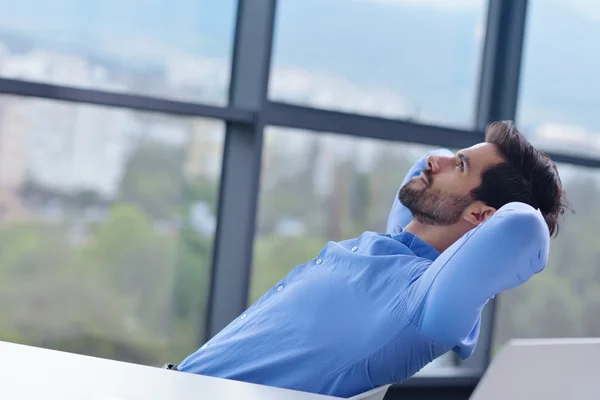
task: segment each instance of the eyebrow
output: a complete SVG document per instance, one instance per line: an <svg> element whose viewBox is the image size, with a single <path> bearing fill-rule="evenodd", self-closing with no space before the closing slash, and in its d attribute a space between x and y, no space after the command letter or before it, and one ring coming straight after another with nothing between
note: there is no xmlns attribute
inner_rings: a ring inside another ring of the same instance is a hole
<svg viewBox="0 0 600 400"><path fill-rule="evenodd" d="M468 170L472 169L471 168L470 158L468 155L459 152L457 155L465 164Z"/></svg>

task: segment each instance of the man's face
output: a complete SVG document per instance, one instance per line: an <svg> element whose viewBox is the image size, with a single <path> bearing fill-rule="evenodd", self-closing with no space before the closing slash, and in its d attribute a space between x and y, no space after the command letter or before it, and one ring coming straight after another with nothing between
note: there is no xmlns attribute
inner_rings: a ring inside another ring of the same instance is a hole
<svg viewBox="0 0 600 400"><path fill-rule="evenodd" d="M399 199L412 213L414 218L419 222L431 225L451 225L460 221L466 208L473 202L471 191L480 185L482 172L493 165L503 162L503 160L491 143L481 143L466 149L460 150L454 157L430 156L427 160L427 167L419 177L414 178L400 190Z"/></svg>

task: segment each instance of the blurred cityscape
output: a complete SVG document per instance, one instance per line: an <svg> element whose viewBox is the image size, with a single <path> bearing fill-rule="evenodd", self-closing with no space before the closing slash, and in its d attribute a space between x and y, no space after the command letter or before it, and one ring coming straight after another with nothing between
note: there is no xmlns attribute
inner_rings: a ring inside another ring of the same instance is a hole
<svg viewBox="0 0 600 400"><path fill-rule="evenodd" d="M0 95L0 302L5 310L0 317L0 339L147 364L179 361L202 342L225 128L219 121L12 96ZM398 186L411 163L433 147L279 128L266 128L259 208L249 304L294 267L314 257L327 241L351 238L366 230L382 231ZM596 205L600 198L600 175L594 170L560 165L561 174L577 214L568 214L558 239L554 242L548 271L525 286L501 298L495 339L497 345L514 336L600 336L600 252L593 237L600 220ZM166 48L150 51L157 62L135 62L9 30L0 30L0 77L225 105L229 79L230 58L198 55ZM466 123L430 113L425 104L408 100L386 85L365 84L321 70L275 64L268 89L272 99L317 107L454 126ZM532 123L526 119L522 128L532 142L546 150L600 156L600 133L562 122Z"/></svg>
<svg viewBox="0 0 600 400"><path fill-rule="evenodd" d="M219 123L192 121L160 115L40 100L33 101L2 95L0 113L0 150L1 184L2 188L19 187L28 179L41 185L68 191L88 189L108 200L115 198L126 161L140 140L156 141L175 147L185 147L192 142L195 150L188 169L204 174L213 181L219 178L221 157L222 127ZM224 104L229 80L228 60L180 54L166 54L160 68L137 67L97 54L61 50L60 46L40 46L39 40L0 31L0 77L114 91L131 92L185 100ZM296 68L276 68L271 80L271 96L282 101L380 116L412 118L409 105L395 93L380 87L364 88L345 79ZM550 151L560 151L565 148L591 156L600 155L600 134L589 132L583 128L551 122L521 128L535 144ZM337 159L349 154L365 169L369 170L380 146L357 146L358 142L350 140L342 147L335 145ZM297 142L283 133L273 137L268 144L279 150L281 146L309 148L301 137ZM325 175L316 178L315 182L329 181L326 170L317 167L316 172ZM327 142L319 140L318 148Z"/></svg>

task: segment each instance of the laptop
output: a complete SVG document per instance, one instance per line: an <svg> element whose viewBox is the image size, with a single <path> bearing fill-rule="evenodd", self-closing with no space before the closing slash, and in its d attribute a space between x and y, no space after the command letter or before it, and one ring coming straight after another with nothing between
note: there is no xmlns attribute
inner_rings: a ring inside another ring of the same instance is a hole
<svg viewBox="0 0 600 400"><path fill-rule="evenodd" d="M495 357L471 396L470 400L580 400L600 400L600 338L587 338L585 339L523 339L510 341Z"/></svg>

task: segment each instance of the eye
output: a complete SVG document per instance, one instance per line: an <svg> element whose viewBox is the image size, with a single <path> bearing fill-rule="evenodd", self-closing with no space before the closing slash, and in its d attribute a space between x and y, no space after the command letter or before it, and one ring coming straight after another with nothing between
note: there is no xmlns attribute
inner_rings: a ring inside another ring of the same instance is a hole
<svg viewBox="0 0 600 400"><path fill-rule="evenodd" d="M462 172L463 170L464 172L465 167L465 164L463 159L461 159L459 164L458 166Z"/></svg>

